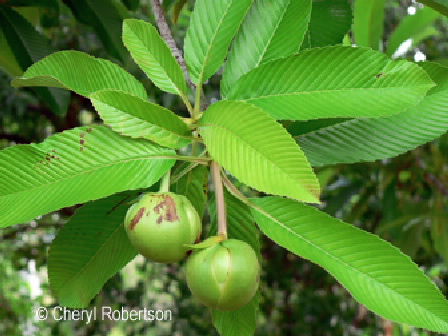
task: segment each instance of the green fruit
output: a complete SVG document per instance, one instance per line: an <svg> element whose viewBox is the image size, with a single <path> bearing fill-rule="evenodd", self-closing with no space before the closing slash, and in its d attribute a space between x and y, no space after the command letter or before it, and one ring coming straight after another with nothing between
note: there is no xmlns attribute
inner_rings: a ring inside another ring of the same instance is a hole
<svg viewBox="0 0 448 336"><path fill-rule="evenodd" d="M256 255L253 249L246 243L242 241L234 239L229 239L205 249L195 251L187 260L186 267L186 278L188 287L196 298L205 305L211 308L219 310L234 310L239 308L248 303L256 293L259 284L260 266Z"/></svg>
<svg viewBox="0 0 448 336"><path fill-rule="evenodd" d="M179 195L169 192L159 192L157 193L148 193L143 196L140 201L129 208L124 223L127 234L133 246L137 249L140 254L153 261L166 263L179 261L185 256L189 249L183 244L193 244L199 239L201 232L201 222L198 214L191 203L185 196Z"/></svg>

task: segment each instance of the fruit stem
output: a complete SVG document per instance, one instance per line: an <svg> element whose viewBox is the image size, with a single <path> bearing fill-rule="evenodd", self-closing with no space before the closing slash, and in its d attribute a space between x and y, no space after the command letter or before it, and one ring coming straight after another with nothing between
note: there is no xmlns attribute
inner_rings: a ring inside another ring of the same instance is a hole
<svg viewBox="0 0 448 336"><path fill-rule="evenodd" d="M169 192L170 184L171 168L162 178L160 183L160 187L159 191L162 192Z"/></svg>
<svg viewBox="0 0 448 336"><path fill-rule="evenodd" d="M215 191L216 207L217 211L218 227L218 235L221 235L227 238L227 229L226 214L223 185L221 176L220 165L216 161L212 161L211 165L211 169Z"/></svg>

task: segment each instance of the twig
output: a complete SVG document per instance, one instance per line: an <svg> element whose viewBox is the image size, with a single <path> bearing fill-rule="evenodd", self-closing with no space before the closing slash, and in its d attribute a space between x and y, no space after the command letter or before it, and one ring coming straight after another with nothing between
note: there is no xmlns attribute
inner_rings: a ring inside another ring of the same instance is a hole
<svg viewBox="0 0 448 336"><path fill-rule="evenodd" d="M183 70L184 76L189 86L194 90L195 86L192 82L188 74L186 63L180 50L177 48L176 43L173 37L170 29L167 23L163 9L160 0L151 0L151 4L152 10L154 14L157 26L159 30L161 36L170 48L173 55Z"/></svg>

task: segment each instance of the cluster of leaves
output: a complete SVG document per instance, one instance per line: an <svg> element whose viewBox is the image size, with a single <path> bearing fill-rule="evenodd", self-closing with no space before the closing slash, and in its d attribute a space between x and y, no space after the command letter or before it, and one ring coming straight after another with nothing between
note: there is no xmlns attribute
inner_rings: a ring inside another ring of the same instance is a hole
<svg viewBox="0 0 448 336"><path fill-rule="evenodd" d="M1 227L28 221L39 215L75 204L91 201L79 209L54 240L49 257L49 278L61 304L73 307L85 307L110 277L136 256L136 252L127 240L122 225L125 210L137 193L127 191L149 188L179 160L194 161L189 165L180 165L175 172L176 189L187 196L202 215L207 199L202 188L209 172L201 163L214 159L240 181L255 189L275 196L247 199L223 176L230 193L226 194L230 237L246 240L256 251L260 250L254 220L263 233L284 248L325 268L360 302L376 313L389 319L441 332L448 331L448 304L439 291L408 257L383 240L302 203L319 203L320 186L312 168L338 163L352 163L393 157L434 139L447 132L448 69L437 63L414 64L406 61L393 61L380 52L361 47L328 46L341 42L351 23L351 9L345 2L313 2L309 0L259 1L205 1L197 0L183 46L189 75L196 88L195 106L190 106L192 96L180 67L153 25L134 19L125 19L123 25L123 42L135 61L157 87L181 98L192 116L187 123L169 110L149 101L143 85L116 64L75 51L57 52L37 62L12 82L15 87L28 86L64 88L89 98L107 126L97 125L76 128L51 136L40 144L18 145L3 150L0 155L3 162L0 213ZM214 325L224 335L253 334L259 294L248 305L235 312L213 312ZM202 84L218 71L226 58L221 84L222 100L200 111ZM360 37L364 31L355 23L355 38L358 45L376 46L381 32ZM341 10L331 35L325 35L328 19L325 15L335 7ZM191 143L192 156L180 156L175 152ZM298 122L306 120L320 120L310 129L303 129ZM195 151L198 142L205 144L206 155L198 157ZM292 120L295 127L285 128L276 120ZM370 15L374 15L379 8L371 8Z"/></svg>

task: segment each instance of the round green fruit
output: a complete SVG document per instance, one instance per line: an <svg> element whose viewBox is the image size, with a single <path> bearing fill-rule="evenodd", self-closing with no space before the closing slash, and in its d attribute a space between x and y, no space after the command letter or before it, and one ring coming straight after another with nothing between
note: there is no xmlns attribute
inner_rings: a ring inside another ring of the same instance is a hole
<svg viewBox="0 0 448 336"><path fill-rule="evenodd" d="M185 257L189 249L183 244L193 244L199 239L201 232L201 222L198 214L191 203L185 196L179 195L169 192L159 192L155 193L148 193L143 196L140 201L129 208L124 223L126 232L132 244L140 254L153 261L166 263L178 261Z"/></svg>
<svg viewBox="0 0 448 336"><path fill-rule="evenodd" d="M186 265L186 278L188 287L196 298L205 305L211 308L219 310L234 310L243 306L249 302L255 294L259 286L260 267L258 259L253 249L246 243L242 241L234 239L228 239L211 247L193 252L191 256L188 257Z"/></svg>

